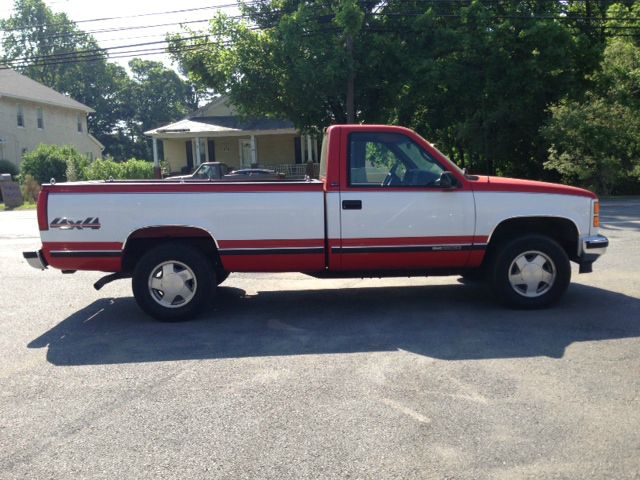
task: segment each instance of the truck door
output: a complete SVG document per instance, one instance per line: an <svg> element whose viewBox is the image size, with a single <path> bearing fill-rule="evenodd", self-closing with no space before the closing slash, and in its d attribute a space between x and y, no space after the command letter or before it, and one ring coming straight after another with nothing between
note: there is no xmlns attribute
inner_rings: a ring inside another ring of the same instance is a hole
<svg viewBox="0 0 640 480"><path fill-rule="evenodd" d="M462 185L449 189L441 178L447 166L416 139L403 133L379 131L359 131L345 132L341 143L346 146L346 158L343 163L344 180L340 194L340 244L333 243L331 254L337 257L339 269L355 271L396 270L414 270L465 266L473 249L478 247L473 244L475 213L473 193L470 188Z"/></svg>

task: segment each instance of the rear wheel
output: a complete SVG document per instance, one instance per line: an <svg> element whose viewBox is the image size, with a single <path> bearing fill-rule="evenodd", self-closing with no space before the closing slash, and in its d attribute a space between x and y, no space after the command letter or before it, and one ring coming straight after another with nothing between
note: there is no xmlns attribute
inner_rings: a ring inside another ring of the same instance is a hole
<svg viewBox="0 0 640 480"><path fill-rule="evenodd" d="M498 299L509 306L517 308L538 308L547 306L558 300L566 290L570 282L571 274L570 262L564 249L554 240L548 237L540 235L527 235L512 240L500 247L496 250L491 272L491 285Z"/></svg>
<svg viewBox="0 0 640 480"><path fill-rule="evenodd" d="M176 321L190 319L202 308L214 290L216 284L215 273L209 260L197 248L175 243L168 243L159 246L146 253L138 262L135 269L132 281L133 292L137 302L141 309L154 318L161 321Z"/></svg>

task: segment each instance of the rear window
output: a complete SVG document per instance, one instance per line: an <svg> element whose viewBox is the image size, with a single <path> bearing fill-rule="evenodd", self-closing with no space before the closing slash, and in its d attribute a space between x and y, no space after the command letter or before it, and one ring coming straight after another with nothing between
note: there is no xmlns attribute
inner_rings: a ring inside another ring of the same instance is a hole
<svg viewBox="0 0 640 480"><path fill-rule="evenodd" d="M320 168L319 179L325 179L327 175L328 157L328 135L325 130L323 137L320 160Z"/></svg>

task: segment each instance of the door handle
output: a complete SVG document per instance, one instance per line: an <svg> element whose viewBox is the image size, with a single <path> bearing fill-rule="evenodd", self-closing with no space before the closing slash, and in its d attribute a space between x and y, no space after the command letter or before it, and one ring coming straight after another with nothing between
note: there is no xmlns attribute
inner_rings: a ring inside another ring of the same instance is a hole
<svg viewBox="0 0 640 480"><path fill-rule="evenodd" d="M342 203L342 209L347 210L361 210L362 208L362 201L360 200L343 200Z"/></svg>

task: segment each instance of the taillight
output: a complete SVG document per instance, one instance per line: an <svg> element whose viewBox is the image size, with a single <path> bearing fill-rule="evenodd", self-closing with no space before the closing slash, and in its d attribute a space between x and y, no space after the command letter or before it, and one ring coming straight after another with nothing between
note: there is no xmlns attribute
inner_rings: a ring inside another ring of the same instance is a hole
<svg viewBox="0 0 640 480"><path fill-rule="evenodd" d="M593 227L598 228L600 227L600 204L598 200L594 200L593 211Z"/></svg>
<svg viewBox="0 0 640 480"><path fill-rule="evenodd" d="M48 230L48 196L49 192L43 188L39 194L38 198L37 209L37 215L39 230L44 231Z"/></svg>

